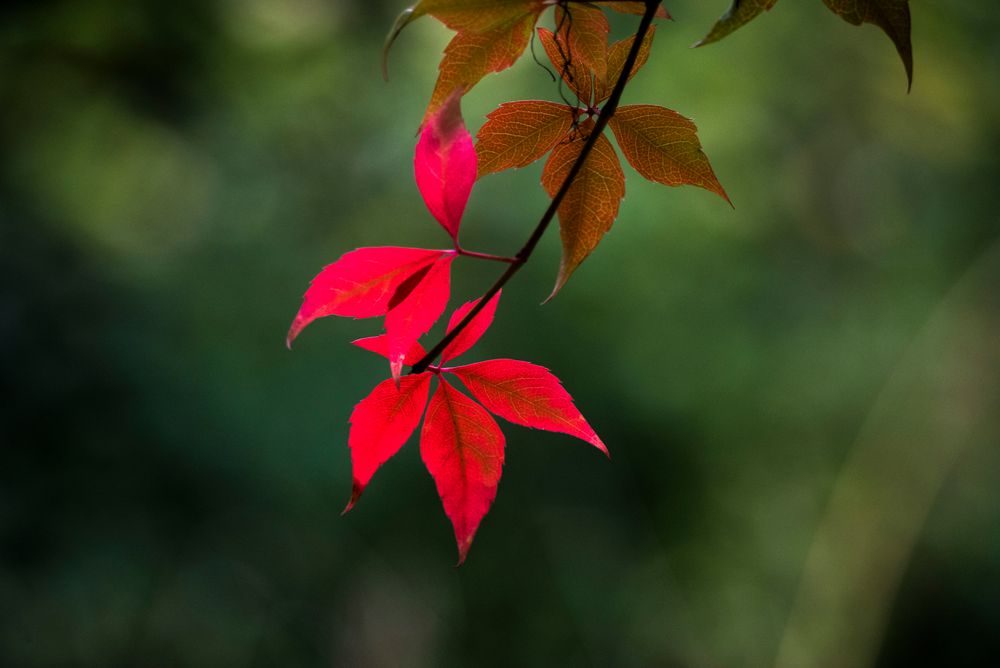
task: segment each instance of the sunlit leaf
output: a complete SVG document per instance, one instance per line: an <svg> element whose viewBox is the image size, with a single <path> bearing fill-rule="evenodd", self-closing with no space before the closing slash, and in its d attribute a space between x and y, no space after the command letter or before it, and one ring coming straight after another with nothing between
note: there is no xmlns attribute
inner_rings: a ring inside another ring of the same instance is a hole
<svg viewBox="0 0 1000 668"><path fill-rule="evenodd" d="M729 201L701 147L695 124L690 120L671 110L653 105L630 105L619 108L609 122L622 151L631 165L643 176L652 181L671 186L692 185L706 189L719 195Z"/></svg>
<svg viewBox="0 0 1000 668"><path fill-rule="evenodd" d="M462 366L451 369L479 402L491 412L511 422L528 427L568 434L588 442L606 454L607 448L581 414L574 404L572 398L555 375L543 367L523 361L510 359L496 359Z"/></svg>
<svg viewBox="0 0 1000 668"><path fill-rule="evenodd" d="M427 207L434 217L445 229L456 243L463 214L477 175L476 153L471 136L465 126L461 112L461 89L456 89L440 109L430 115L424 125L415 152L414 167L416 183Z"/></svg>
<svg viewBox="0 0 1000 668"><path fill-rule="evenodd" d="M431 374L424 373L403 377L398 384L391 380L383 381L364 399L355 407L350 419L351 427L349 435L353 474L352 496L344 512L353 507L377 469L400 449L417 427L426 404Z"/></svg>
<svg viewBox="0 0 1000 668"><path fill-rule="evenodd" d="M398 379L408 354L418 339L430 329L444 311L450 294L450 270L455 254L448 254L442 256L434 262L420 282L402 299L388 311L385 321L388 355L391 373L394 379Z"/></svg>
<svg viewBox="0 0 1000 668"><path fill-rule="evenodd" d="M592 103L593 91L593 73L578 59L570 59L570 48L563 37L555 34L544 28L539 28L538 33L547 55L562 78L584 106L588 106Z"/></svg>
<svg viewBox="0 0 1000 668"><path fill-rule="evenodd" d="M549 300L560 290L579 265L597 246L617 218L620 202L625 193L624 175L619 160L610 142L605 137L600 136L558 209L563 252L558 277ZM573 165L580 156L587 137L593 128L593 122L589 120L580 125L580 130L573 139L557 146L553 151L543 170L542 185L553 198L569 174Z"/></svg>
<svg viewBox="0 0 1000 668"><path fill-rule="evenodd" d="M442 352L442 364L460 355L470 349L488 329L492 324L501 292L498 292L471 321ZM471 300L455 311L450 320L447 331L449 332L457 326L480 300Z"/></svg>
<svg viewBox="0 0 1000 668"><path fill-rule="evenodd" d="M480 523L495 499L504 460L505 439L499 427L487 411L453 387L442 378L437 390L430 401L421 435L421 455L426 467L434 480L446 514L452 523L459 553L459 564L464 561Z"/></svg>
<svg viewBox="0 0 1000 668"><path fill-rule="evenodd" d="M601 9L583 4L571 4L565 11L561 6L556 9L556 25L563 40L567 47L567 54L571 61L577 61L592 72L599 81L605 79L607 67L607 44L610 27L607 18Z"/></svg>
<svg viewBox="0 0 1000 668"><path fill-rule="evenodd" d="M399 286L411 276L427 267L442 256L442 251L399 247L372 247L357 249L346 254L332 264L324 268L312 281L304 297L304 301L289 330L286 341L289 346L301 331L315 319L332 315L359 318L375 317L386 314L393 295Z"/></svg>
<svg viewBox="0 0 1000 668"><path fill-rule="evenodd" d="M519 101L502 104L487 116L487 121L478 131L476 147L479 176L512 168L523 167L541 158L566 136L572 127L577 111L565 105L546 101Z"/></svg>

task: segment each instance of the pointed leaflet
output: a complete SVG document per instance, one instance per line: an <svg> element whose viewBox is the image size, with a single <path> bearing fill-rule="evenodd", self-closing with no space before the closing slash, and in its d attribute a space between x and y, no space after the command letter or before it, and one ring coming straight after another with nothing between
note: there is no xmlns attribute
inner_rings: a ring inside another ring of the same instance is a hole
<svg viewBox="0 0 1000 668"><path fill-rule="evenodd" d="M404 281L415 273L429 266L442 255L442 251L411 248L389 247L358 248L344 255L332 264L324 268L312 281L305 295L303 303L290 328L287 338L289 347L300 331L317 318L334 315L358 318L376 317L385 314L395 291Z"/></svg>
<svg viewBox="0 0 1000 668"><path fill-rule="evenodd" d="M556 35L544 28L539 28L538 33L548 57L558 71L565 82L584 105L590 105L593 93L592 73L578 58L566 58L570 55L570 48L561 35Z"/></svg>
<svg viewBox="0 0 1000 668"><path fill-rule="evenodd" d="M539 159L565 137L572 127L574 119L577 114L576 110L566 105L545 101L520 101L502 104L487 116L487 121L480 129L477 135L478 176L513 168L523 167Z"/></svg>
<svg viewBox="0 0 1000 668"><path fill-rule="evenodd" d="M492 323L501 293L499 291L456 337L442 352L441 365L469 350L489 328ZM449 322L448 328L449 332L457 326L480 300L473 300L465 304L454 312Z"/></svg>
<svg viewBox="0 0 1000 668"><path fill-rule="evenodd" d="M388 340L385 334L381 335L363 338L352 341L352 344L361 348L379 355L388 359L389 355ZM411 366L421 359L425 354L424 348L418 343L414 343L404 357L403 362L406 365Z"/></svg>
<svg viewBox="0 0 1000 668"><path fill-rule="evenodd" d="M446 47L443 58L439 65L439 73L424 120L441 105L457 87L467 92L488 74L499 72L512 66L527 48L538 14L528 14L509 24L505 24L485 32L462 31L457 34Z"/></svg>
<svg viewBox="0 0 1000 668"><path fill-rule="evenodd" d="M635 34L630 37L619 41L608 48L607 65L607 73L604 80L598 79L595 88L595 105L599 105L610 97L617 81L622 72L629 53L635 40ZM640 46L636 61L631 70L628 79L629 80L645 65L648 59L655 34L655 25L650 27Z"/></svg>
<svg viewBox="0 0 1000 668"><path fill-rule="evenodd" d="M732 5L719 19L708 34L693 46L702 46L719 40L727 36L765 11L770 10L778 0L732 0Z"/></svg>
<svg viewBox="0 0 1000 668"><path fill-rule="evenodd" d="M391 306L386 316L385 324L388 354L391 372L394 379L398 379L407 355L420 337L428 331L438 319L446 307L450 292L450 270L455 254L447 254L441 256L429 269L426 274L407 296Z"/></svg>
<svg viewBox="0 0 1000 668"><path fill-rule="evenodd" d="M825 4L834 12L848 22L854 25L869 23L876 25L886 33L894 44L903 62L907 74L908 82L912 85L913 69L913 61L911 39L911 20L908 0L824 0Z"/></svg>
<svg viewBox="0 0 1000 668"><path fill-rule="evenodd" d="M350 419L349 445L351 450L353 475L352 496L344 511L349 511L355 504L377 469L397 452L408 439L417 426L427 401L431 373L426 372L401 378L398 385L392 380L383 381L364 399L355 407Z"/></svg>
<svg viewBox="0 0 1000 668"><path fill-rule="evenodd" d="M421 453L423 461L434 480L446 514L453 526L459 553L459 565L464 561L477 529L495 498L504 460L504 437L499 427L487 411L450 385L442 377L438 388L430 401L421 435Z"/></svg>
<svg viewBox="0 0 1000 668"><path fill-rule="evenodd" d="M610 26L604 13L599 7L589 7L583 4L574 4L565 9L559 5L556 12L556 25L568 48L567 53L571 61L578 61L592 72L599 81L606 77L607 61L607 44Z"/></svg>
<svg viewBox="0 0 1000 668"><path fill-rule="evenodd" d="M620 202L625 193L624 174L610 141L600 135L558 209L563 252L558 278L549 300L559 291L582 261L594 250L617 217ZM589 120L580 125L580 133L571 141L561 144L554 149L543 170L542 184L550 196L554 197L581 153L587 137L594 127L593 121Z"/></svg>
<svg viewBox="0 0 1000 668"><path fill-rule="evenodd" d="M527 16L533 16L532 27L540 14L545 8L545 0L422 0L400 13L386 39L383 51L383 74L388 79L388 53L397 37L408 24L426 14L432 14L450 28L462 34L483 33L503 30L521 22Z"/></svg>
<svg viewBox="0 0 1000 668"><path fill-rule="evenodd" d="M476 154L472 139L465 126L461 113L461 88L455 90L439 110L431 114L424 125L416 148L414 164L416 183L427 207L436 220L442 225L456 243L463 214L476 178Z"/></svg>
<svg viewBox="0 0 1000 668"><path fill-rule="evenodd" d="M728 197L716 177L707 157L703 152L697 136L697 128L693 122L671 110L653 105L632 105L619 108L609 122L622 151L631 165L643 176L649 180L671 186L694 185L716 193L728 201Z"/></svg>
<svg viewBox="0 0 1000 668"><path fill-rule="evenodd" d="M606 454L607 448L575 406L572 399L557 377L543 367L519 360L507 359L496 359L453 368L449 371L455 374L479 402L491 412L511 422L528 427L568 434L588 442Z"/></svg>

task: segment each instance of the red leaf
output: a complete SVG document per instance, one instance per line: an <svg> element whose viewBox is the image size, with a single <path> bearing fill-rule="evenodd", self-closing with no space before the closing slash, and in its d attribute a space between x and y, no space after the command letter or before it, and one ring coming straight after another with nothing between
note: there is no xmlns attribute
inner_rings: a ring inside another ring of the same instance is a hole
<svg viewBox="0 0 1000 668"><path fill-rule="evenodd" d="M492 324L500 295L499 291L471 321L442 352L441 365L469 350L488 329ZM449 322L448 328L449 332L457 326L480 300L474 300L466 303L454 312Z"/></svg>
<svg viewBox="0 0 1000 668"><path fill-rule="evenodd" d="M461 113L461 102L462 88L457 88L439 110L429 115L424 125L416 148L415 159L415 178L425 203L432 214L456 242L462 217L477 175L476 154L471 136L465 126Z"/></svg>
<svg viewBox="0 0 1000 668"><path fill-rule="evenodd" d="M362 318L384 315L395 291L405 280L442 256L442 251L399 247L369 247L351 251L323 269L312 281L305 295L303 303L288 332L287 343L289 347L300 331L317 318L333 315Z"/></svg>
<svg viewBox="0 0 1000 668"><path fill-rule="evenodd" d="M402 378L398 386L391 380L384 381L375 387L373 391L355 407L350 419L351 427L349 436L353 473L352 496L344 511L349 511L355 504L377 469L397 452L408 439L418 424L427 400L430 379L433 374L423 373Z"/></svg>
<svg viewBox="0 0 1000 668"><path fill-rule="evenodd" d="M529 427L568 434L588 442L607 454L607 448L578 410L557 377L543 367L522 361L509 359L500 359L480 362L450 369L463 383L478 401L493 413L511 422Z"/></svg>
<svg viewBox="0 0 1000 668"><path fill-rule="evenodd" d="M358 339L352 342L352 344L364 349L382 356L388 359L389 355L388 340L385 334L381 335ZM425 355L425 351L422 345L415 342L406 354L403 361L405 365L411 366L421 359Z"/></svg>
<svg viewBox="0 0 1000 668"><path fill-rule="evenodd" d="M412 288L411 292L387 313L385 323L388 353L392 377L398 380L407 355L418 339L430 329L444 311L450 294L450 268L455 256L452 252L439 256L419 284Z"/></svg>
<svg viewBox="0 0 1000 668"><path fill-rule="evenodd" d="M453 525L459 553L459 565L464 561L477 529L495 498L504 460L504 437L499 427L487 411L450 385L442 378L439 386L430 402L421 435L421 453L423 461L434 480L446 514Z"/></svg>

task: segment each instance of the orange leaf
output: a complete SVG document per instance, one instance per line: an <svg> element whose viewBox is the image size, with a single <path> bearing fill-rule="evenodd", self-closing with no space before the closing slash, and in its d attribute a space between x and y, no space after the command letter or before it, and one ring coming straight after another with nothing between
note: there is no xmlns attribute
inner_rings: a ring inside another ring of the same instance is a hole
<svg viewBox="0 0 1000 668"><path fill-rule="evenodd" d="M643 176L649 180L671 186L694 185L711 191L730 201L702 150L697 135L697 128L693 122L671 110L653 105L632 105L619 108L609 122L621 149L630 164Z"/></svg>
<svg viewBox="0 0 1000 668"><path fill-rule="evenodd" d="M592 100L593 92L592 74L578 59L567 59L570 53L570 48L562 37L555 35L550 31L544 28L539 28L538 32L544 48L550 60L558 71L564 81L578 98L582 104L589 106Z"/></svg>
<svg viewBox="0 0 1000 668"><path fill-rule="evenodd" d="M610 27L604 12L599 8L574 3L568 11L557 6L556 21L560 35L568 47L568 55L571 62L578 61L592 72L598 81L605 80L607 68L607 44Z"/></svg>
<svg viewBox="0 0 1000 668"><path fill-rule="evenodd" d="M624 175L618 158L610 142L601 135L597 140L580 172L574 180L558 209L563 252L558 278L549 300L560 290L578 266L596 247L616 219L620 202L625 193ZM553 151L543 170L542 184L550 196L555 196L581 153L587 138L595 124L589 119L580 126L580 131L572 140L557 146Z"/></svg>
<svg viewBox="0 0 1000 668"><path fill-rule="evenodd" d="M603 1L597 0L596 4L606 6L611 9L619 12L637 15L641 15L645 13L645 2L639 0L627 1ZM655 17L663 19L670 19L672 18L662 4L657 10Z"/></svg>
<svg viewBox="0 0 1000 668"><path fill-rule="evenodd" d="M439 75L425 115L425 120L443 104L455 89L460 87L466 92L488 74L499 72L512 66L527 47L539 13L533 13L521 16L516 20L484 32L463 31L456 34L447 47L439 67Z"/></svg>
<svg viewBox="0 0 1000 668"><path fill-rule="evenodd" d="M565 105L546 101L518 101L502 104L487 116L487 121L478 132L476 150L478 159L479 177L506 169L523 167L539 159L567 135L572 126L576 110Z"/></svg>
<svg viewBox="0 0 1000 668"><path fill-rule="evenodd" d="M414 7L415 18L422 14L431 14L451 29L462 32L485 32L520 21L525 15L538 15L551 3L544 0L421 0Z"/></svg>
<svg viewBox="0 0 1000 668"><path fill-rule="evenodd" d="M600 104L609 98L617 81L623 70L629 53L635 40L635 35L617 42L608 49L606 75L604 79L598 79L595 92L595 104ZM628 77L629 81L647 63L655 33L655 26L650 26L649 30L644 38L634 64Z"/></svg>

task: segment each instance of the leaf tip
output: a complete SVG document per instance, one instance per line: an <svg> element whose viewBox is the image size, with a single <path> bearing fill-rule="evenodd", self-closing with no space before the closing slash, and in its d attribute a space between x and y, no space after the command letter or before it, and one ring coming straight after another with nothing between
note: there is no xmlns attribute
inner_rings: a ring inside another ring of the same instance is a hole
<svg viewBox="0 0 1000 668"><path fill-rule="evenodd" d="M352 485L352 493L350 498L341 515L345 515L354 508L362 493L364 488L360 481L355 478Z"/></svg>
<svg viewBox="0 0 1000 668"><path fill-rule="evenodd" d="M294 341L303 328L304 324L301 317L296 317L292 323L286 335L285 343L287 350L292 350L292 345Z"/></svg>
<svg viewBox="0 0 1000 668"><path fill-rule="evenodd" d="M611 456L609 450L600 438L595 434L589 441L592 445L598 449L610 460Z"/></svg>

